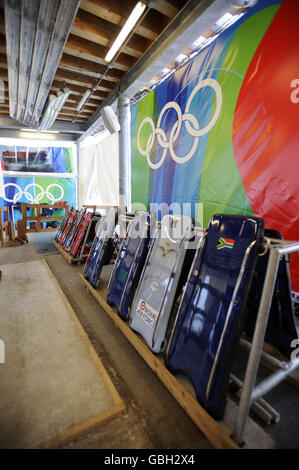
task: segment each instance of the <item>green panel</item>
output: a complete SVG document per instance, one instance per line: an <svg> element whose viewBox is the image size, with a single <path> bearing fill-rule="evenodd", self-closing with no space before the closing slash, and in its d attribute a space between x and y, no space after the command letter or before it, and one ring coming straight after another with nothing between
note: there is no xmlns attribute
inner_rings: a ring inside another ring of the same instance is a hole
<svg viewBox="0 0 299 470"><path fill-rule="evenodd" d="M64 153L65 167L67 168L67 172L72 173L74 172L74 157L72 148L64 148Z"/></svg>
<svg viewBox="0 0 299 470"><path fill-rule="evenodd" d="M153 171L149 166L147 162L147 157L139 152L137 140L138 135L135 133L134 140L132 170L132 204L141 203L148 209L151 195L152 179L152 173ZM156 124L158 113L158 105L155 91L152 91L143 99L138 103L138 107L135 126L134 127L137 131L145 116L151 116L156 126ZM146 145L149 140L152 130L151 126L147 123L145 123L140 134L139 142L142 150L146 150ZM151 151L151 159L153 159L155 154L156 146L154 145Z"/></svg>

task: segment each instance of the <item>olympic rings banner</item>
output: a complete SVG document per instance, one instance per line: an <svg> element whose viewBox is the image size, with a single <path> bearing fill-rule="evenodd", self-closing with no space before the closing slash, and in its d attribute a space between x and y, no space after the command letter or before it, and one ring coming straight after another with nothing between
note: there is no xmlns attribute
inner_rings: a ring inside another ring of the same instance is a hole
<svg viewBox="0 0 299 470"><path fill-rule="evenodd" d="M36 204L40 203L47 204L54 204L58 202L67 201L69 205L74 205L76 192L75 183L75 178L70 178L23 177L4 177L4 181L5 197L0 199L0 206L9 206L21 202L29 204L33 203Z"/></svg>
<svg viewBox="0 0 299 470"><path fill-rule="evenodd" d="M132 181L132 203L142 203L148 207L151 203L165 204L203 203L203 222L205 226L214 213L228 213L259 216L264 218L266 227L279 230L286 240L299 240L299 196L298 185L299 163L298 155L299 141L299 37L298 32L299 2L295 0L261 0L242 17L189 62L131 107ZM299 292L299 259L293 255L291 264L293 288Z"/></svg>

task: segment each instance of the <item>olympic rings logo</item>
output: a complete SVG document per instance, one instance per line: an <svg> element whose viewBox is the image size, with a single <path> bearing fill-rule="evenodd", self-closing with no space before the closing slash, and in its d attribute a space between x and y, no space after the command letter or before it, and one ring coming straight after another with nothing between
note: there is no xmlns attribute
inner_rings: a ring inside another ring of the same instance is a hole
<svg viewBox="0 0 299 470"><path fill-rule="evenodd" d="M34 203L35 204L40 202L45 195L48 198L52 204L60 200L64 197L64 190L61 185L55 183L48 186L45 191L43 187L36 183L31 183L26 186L23 191L20 186L14 183L5 183L4 188L11 186L17 188L18 192L14 196L12 200L4 196L4 200L15 204L24 195L30 203ZM39 189L39 193L34 197L32 195L28 190L31 187L35 187ZM49 191L56 186L60 191L59 197L54 198L56 197Z"/></svg>
<svg viewBox="0 0 299 470"><path fill-rule="evenodd" d="M139 127L137 137L137 144L139 152L147 158L148 165L154 170L158 169L163 163L168 150L173 160L177 163L183 164L190 160L193 156L197 148L199 138L210 131L216 123L220 113L222 105L222 91L218 82L215 79L209 78L199 82L195 87L190 95L185 108L185 112L183 115L180 107L175 101L171 101L166 104L161 111L158 120L156 129L152 119L149 117L144 118ZM213 116L209 122L204 128L200 129L197 118L189 112L193 98L200 89L208 86L214 89L216 96L216 104ZM181 130L183 120L189 134L194 138L193 144L191 150L184 156L179 156L175 153L174 144ZM177 120L171 129L168 142L165 131L160 127L163 116L168 109L174 109L177 114ZM150 159L150 153L154 144L156 135L158 142L163 149L162 155L159 162L153 163ZM141 148L140 141L140 137L142 129L147 122L151 126L152 131L146 145L146 149Z"/></svg>

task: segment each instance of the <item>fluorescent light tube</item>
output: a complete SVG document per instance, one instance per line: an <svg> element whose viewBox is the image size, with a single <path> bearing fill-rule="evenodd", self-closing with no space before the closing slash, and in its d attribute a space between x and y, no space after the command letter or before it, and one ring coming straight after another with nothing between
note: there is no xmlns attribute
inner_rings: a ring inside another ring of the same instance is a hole
<svg viewBox="0 0 299 470"><path fill-rule="evenodd" d="M106 61L109 62L113 59L116 53L120 48L140 18L146 8L146 4L142 2L138 2L127 20L119 34L115 40L112 46L108 52L105 58Z"/></svg>
<svg viewBox="0 0 299 470"><path fill-rule="evenodd" d="M19 136L21 137L19 138L25 138L25 139L29 138L30 139L51 140L55 140L56 138L54 135L47 132L45 133L32 133L20 132Z"/></svg>
<svg viewBox="0 0 299 470"><path fill-rule="evenodd" d="M39 131L35 129L26 128L22 128L19 130L26 132L39 132ZM47 133L60 133L60 131L52 130L51 131L47 131Z"/></svg>

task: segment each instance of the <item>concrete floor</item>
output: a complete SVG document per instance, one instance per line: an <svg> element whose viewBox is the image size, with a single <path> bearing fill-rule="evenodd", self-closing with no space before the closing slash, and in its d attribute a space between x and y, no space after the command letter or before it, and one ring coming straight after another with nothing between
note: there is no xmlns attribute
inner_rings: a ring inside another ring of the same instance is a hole
<svg viewBox="0 0 299 470"><path fill-rule="evenodd" d="M112 322L93 297L88 293L78 275L83 272L83 266L69 265L60 254L52 254L45 257L49 265L85 330L121 397L127 406L127 410L125 414L97 430L90 433L69 444L64 448L81 449L212 449L211 445L160 381ZM275 438L278 448L299 448L299 421L298 392L287 383L283 383L273 394L282 400L287 408L289 402L293 410L285 414L281 423L266 429ZM33 242L23 246L0 249L0 264L22 262L29 259L40 259L44 255L36 253ZM292 420L290 429L286 417L291 414Z"/></svg>
<svg viewBox="0 0 299 470"><path fill-rule="evenodd" d="M37 446L47 447L53 439L57 442L65 436L65 432L80 426L84 427L92 419L99 423L104 419L114 418L118 410L124 410L124 405L98 359L90 354L90 346L74 318L74 313L70 311L61 295L56 282L46 264L42 259L28 262L2 265L3 274L0 289L0 302L2 313L0 317L0 333L5 345L5 363L0 365L0 449L31 449Z"/></svg>

